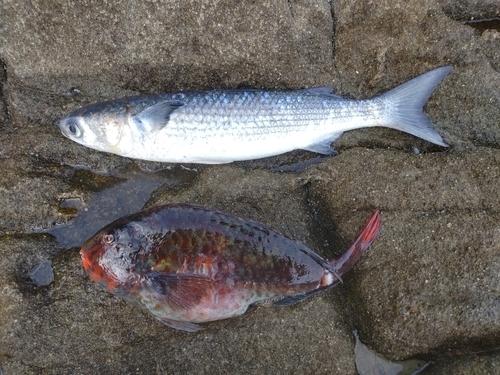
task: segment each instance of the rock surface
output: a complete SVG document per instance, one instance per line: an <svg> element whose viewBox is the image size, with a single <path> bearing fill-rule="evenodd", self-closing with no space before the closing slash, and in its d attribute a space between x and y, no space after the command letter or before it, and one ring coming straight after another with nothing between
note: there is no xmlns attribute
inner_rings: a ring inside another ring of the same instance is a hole
<svg viewBox="0 0 500 375"><path fill-rule="evenodd" d="M443 155L408 155L387 151L357 150L344 154L309 171L311 200L323 202L318 208L321 219L333 218L344 232L353 227L350 217L358 218L368 206L381 208L384 231L365 260L355 271L362 273L354 282L348 283L347 290L355 324L363 335L364 342L380 353L397 360L425 354L435 358L449 351L471 353L498 346L496 337L500 329L500 283L497 276L500 271L500 213L498 209L500 202L496 185L500 178L500 154L498 150L484 149L466 153Z"/></svg>
<svg viewBox="0 0 500 375"><path fill-rule="evenodd" d="M497 189L500 176L500 30L493 28L478 29L465 22L500 16L500 5L494 0L383 0L375 2L361 0L221 1L136 1L127 3L5 0L0 5L0 222L0 366L4 374L171 373L301 373L356 374L352 329L356 327L363 342L392 361L415 357L435 361L424 373L499 373L497 349L500 345L500 196ZM83 272L76 248L65 248L59 229L87 233L78 220L93 211L92 225L103 225L122 209L137 210L130 197L139 196L141 204L159 183L140 182L144 175L122 172L139 170L162 171L165 182L151 196L145 206L173 201L196 203L260 221L306 244L327 258L340 255L350 244L373 209L381 208L384 229L370 251L338 288L292 307L255 308L238 318L207 324L201 333L187 334L169 329L136 308L99 289ZM313 156L300 151L268 159L220 166L177 166L136 161L87 149L65 139L55 124L60 117L80 105L125 95L175 90L249 87L279 89L334 85L338 94L359 98L374 96L441 64L455 67L431 98L425 110L451 148L445 150L396 131L381 129L360 130L347 133L334 144L340 155L308 167L300 173L276 172ZM51 259L55 281L37 289L28 276L35 265ZM126 186L124 179L138 181Z"/></svg>

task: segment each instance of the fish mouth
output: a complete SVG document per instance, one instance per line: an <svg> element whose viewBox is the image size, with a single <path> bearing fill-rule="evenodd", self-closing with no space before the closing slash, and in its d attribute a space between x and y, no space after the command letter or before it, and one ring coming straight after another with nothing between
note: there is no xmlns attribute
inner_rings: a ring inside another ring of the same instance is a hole
<svg viewBox="0 0 500 375"><path fill-rule="evenodd" d="M94 267L97 263L96 261L105 249L100 239L101 235L97 237L93 237L90 239L81 247L80 252L81 257L84 268L90 273L94 271Z"/></svg>
<svg viewBox="0 0 500 375"><path fill-rule="evenodd" d="M85 243L80 250L83 267L93 281L100 285L102 287L107 289L111 292L113 292L119 282L100 264L99 259L105 250L101 240L100 240L102 236L92 238Z"/></svg>

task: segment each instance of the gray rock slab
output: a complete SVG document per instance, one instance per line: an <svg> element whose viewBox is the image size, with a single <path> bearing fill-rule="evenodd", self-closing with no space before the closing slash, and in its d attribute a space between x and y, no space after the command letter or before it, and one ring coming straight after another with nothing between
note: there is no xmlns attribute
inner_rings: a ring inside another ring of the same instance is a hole
<svg viewBox="0 0 500 375"><path fill-rule="evenodd" d="M15 158L0 159L0 198L2 202L0 206L0 215L2 219L0 223L0 231L4 233L25 233L50 228L55 225L67 222L67 218L58 211L58 202L64 191L69 187L64 178L73 173L70 168L50 163L37 162L35 156L23 155Z"/></svg>
<svg viewBox="0 0 500 375"><path fill-rule="evenodd" d="M496 348L500 343L500 286L498 278L500 262L500 219L498 185L500 174L499 152L486 149L472 153L437 155L418 155L357 149L310 169L310 191L313 202L321 202L317 207L321 219L335 222L341 233L352 228L351 222L378 206L382 212L383 230L366 259L353 271L359 277L347 282L355 323L360 331L360 337L377 352L395 360L426 354L435 358L450 352L459 351L471 353Z"/></svg>
<svg viewBox="0 0 500 375"><path fill-rule="evenodd" d="M379 207L388 211L437 212L460 210L498 212L500 205L500 197L497 193L497 184L500 173L500 154L498 150L485 148L475 152L455 153L415 154L389 150L371 150L358 148L342 153L338 156L311 168L308 173L313 184L325 192L320 196L335 208L331 210L333 215L342 216L361 207L365 209Z"/></svg>
<svg viewBox="0 0 500 375"><path fill-rule="evenodd" d="M335 86L340 94L359 98L378 94L436 66L452 65L456 68L438 88L427 105L427 111L445 140L457 149L464 150L480 146L490 146L498 148L500 144L500 129L497 122L500 117L500 97L498 91L500 84L500 40L496 29L481 32L465 24L464 20L493 17L500 15L500 3L493 1L413 1L403 4L388 0L369 2L361 0L341 0L333 2L335 22ZM395 146L392 133L381 133L385 146ZM345 138L346 145L353 145ZM359 143L359 138L351 141Z"/></svg>
<svg viewBox="0 0 500 375"><path fill-rule="evenodd" d="M465 356L451 359L441 362L432 364L429 368L425 370L425 375L438 375L445 374L468 375L477 375L490 374L494 375L500 373L500 357L498 353L477 353L476 355L470 356Z"/></svg>
<svg viewBox="0 0 500 375"><path fill-rule="evenodd" d="M63 1L48 2L42 1L29 2L5 1L2 6L2 32L0 36L0 55L7 71L9 85L10 111L14 117L35 119L48 124L56 119L54 115L88 102L106 98L138 93L201 89L245 87L263 87L290 88L329 85L332 68L332 18L329 5L324 1L302 2L248 2L218 1L211 4L177 0L162 4L152 1L111 4L89 1L70 3ZM75 88L82 94L71 96ZM39 105L34 97L43 98Z"/></svg>

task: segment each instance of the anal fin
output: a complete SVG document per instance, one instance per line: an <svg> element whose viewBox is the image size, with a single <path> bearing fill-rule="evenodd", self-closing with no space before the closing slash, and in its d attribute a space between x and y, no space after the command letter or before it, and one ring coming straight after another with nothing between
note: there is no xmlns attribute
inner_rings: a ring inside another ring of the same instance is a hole
<svg viewBox="0 0 500 375"><path fill-rule="evenodd" d="M179 330L190 332L196 332L203 329L200 325L194 323L183 321L174 320L163 318L156 317L157 321L158 320L169 327Z"/></svg>
<svg viewBox="0 0 500 375"><path fill-rule="evenodd" d="M330 147L331 143L338 138L341 134L337 134L334 138L330 138L303 148L305 150L314 152L325 155L333 156L337 154L335 150Z"/></svg>
<svg viewBox="0 0 500 375"><path fill-rule="evenodd" d="M321 287L305 293L301 294L283 297L283 298L276 300L273 301L273 305L276 306L287 306L296 304L318 293L323 292L325 289L331 287L329 286L325 287Z"/></svg>

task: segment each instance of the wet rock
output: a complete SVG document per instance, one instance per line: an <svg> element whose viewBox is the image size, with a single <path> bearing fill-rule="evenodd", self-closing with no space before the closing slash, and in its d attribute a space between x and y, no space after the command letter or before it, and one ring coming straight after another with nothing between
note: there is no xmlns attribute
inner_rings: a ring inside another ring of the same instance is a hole
<svg viewBox="0 0 500 375"><path fill-rule="evenodd" d="M490 19L496 17L500 14L500 4L493 0L464 0L462 1L452 0L450 1L445 1L443 7L444 12L451 18L458 21L465 21L486 19Z"/></svg>
<svg viewBox="0 0 500 375"><path fill-rule="evenodd" d="M38 264L34 266L28 274L28 276L33 282L37 287L46 286L51 284L54 280L54 276L52 266L52 262L46 259L45 260L41 260Z"/></svg>
<svg viewBox="0 0 500 375"><path fill-rule="evenodd" d="M136 165L116 172L114 176L104 176L93 173L87 170L76 170L69 182L72 188L60 196L59 211L67 217L73 214L74 218L69 224L51 227L48 232L56 237L60 246L66 249L73 247L79 247L93 234L109 223L125 215L141 210L146 202L150 199L151 193L161 186L169 187L173 189L180 189L189 185L196 176L196 171L178 167L152 173L139 170Z"/></svg>
<svg viewBox="0 0 500 375"><path fill-rule="evenodd" d="M14 158L0 159L0 195L2 202L0 206L0 215L2 219L0 223L0 232L7 233L22 233L45 229L67 221L66 217L57 210L58 196L69 186L60 176L65 174L65 167L58 166L57 173L53 174L53 170L40 172L34 157L24 155Z"/></svg>
<svg viewBox="0 0 500 375"><path fill-rule="evenodd" d="M340 234L352 230L352 222L378 206L382 212L383 230L367 257L354 271L356 282L347 280L349 300L361 338L378 352L396 360L424 354L435 359L450 353L469 353L493 349L500 345L500 302L498 298L500 287L498 280L500 261L499 243L500 239L500 202L497 192L500 175L500 152L486 149L473 153L425 156L357 149L310 169L310 190L312 201L323 202L317 208L322 219L330 217L340 226Z"/></svg>
<svg viewBox="0 0 500 375"><path fill-rule="evenodd" d="M470 356L466 356L459 358L455 358L436 363L435 363L428 368L424 374L427 375L453 374L460 375L474 375L493 374L497 374L500 367L500 357L498 352L494 353L480 353Z"/></svg>

